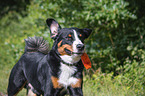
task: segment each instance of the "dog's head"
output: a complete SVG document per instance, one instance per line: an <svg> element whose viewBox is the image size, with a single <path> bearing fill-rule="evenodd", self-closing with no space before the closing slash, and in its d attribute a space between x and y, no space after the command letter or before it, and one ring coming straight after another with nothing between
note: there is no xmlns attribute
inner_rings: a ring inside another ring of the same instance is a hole
<svg viewBox="0 0 145 96"><path fill-rule="evenodd" d="M58 23L58 22L53 19L47 19L46 22L50 30L51 34L51 38L55 40L54 44L52 49L57 51L56 52L60 55L60 56L62 60L68 63L72 64L78 62L80 60L81 56L84 52L84 40L89 37L90 33L91 35L92 30L90 29L84 28L86 29L72 28L61 28L61 27Z"/></svg>

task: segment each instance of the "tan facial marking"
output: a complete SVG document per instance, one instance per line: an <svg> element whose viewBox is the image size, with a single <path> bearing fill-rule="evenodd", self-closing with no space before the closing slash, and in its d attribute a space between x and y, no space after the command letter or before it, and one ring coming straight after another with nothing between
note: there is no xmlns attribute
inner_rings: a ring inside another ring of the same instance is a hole
<svg viewBox="0 0 145 96"><path fill-rule="evenodd" d="M82 34L78 35L81 37L82 37Z"/></svg>
<svg viewBox="0 0 145 96"><path fill-rule="evenodd" d="M73 49L71 45L65 44L60 47L60 46L62 42L61 40L58 44L58 52L62 55L67 55L67 54L64 49L66 48L67 49L71 51L73 51Z"/></svg>
<svg viewBox="0 0 145 96"><path fill-rule="evenodd" d="M59 48L62 42L61 40L58 44L58 48Z"/></svg>
<svg viewBox="0 0 145 96"><path fill-rule="evenodd" d="M53 76L51 78L53 85L54 88L61 88L62 87L58 82L58 78L57 78Z"/></svg>
<svg viewBox="0 0 145 96"><path fill-rule="evenodd" d="M82 79L77 79L79 80L75 83L77 84L72 84L72 86L71 84L72 88L80 88L82 83Z"/></svg>

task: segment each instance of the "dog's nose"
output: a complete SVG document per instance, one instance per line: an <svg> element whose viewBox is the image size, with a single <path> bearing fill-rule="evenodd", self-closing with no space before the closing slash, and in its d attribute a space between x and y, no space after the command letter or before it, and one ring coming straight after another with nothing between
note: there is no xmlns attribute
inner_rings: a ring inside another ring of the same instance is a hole
<svg viewBox="0 0 145 96"><path fill-rule="evenodd" d="M78 50L83 50L84 48L84 44L77 44L77 46L76 46Z"/></svg>

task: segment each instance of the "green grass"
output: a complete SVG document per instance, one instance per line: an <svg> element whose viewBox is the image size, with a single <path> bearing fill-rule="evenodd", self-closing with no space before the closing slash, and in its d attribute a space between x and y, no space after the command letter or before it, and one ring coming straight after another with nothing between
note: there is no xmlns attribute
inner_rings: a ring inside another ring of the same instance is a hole
<svg viewBox="0 0 145 96"><path fill-rule="evenodd" d="M121 85L119 86L113 83L114 82L107 81L102 85L95 85L94 80L90 80L90 81L84 83L84 90L83 88L84 92L84 96L136 96L136 95L133 90L129 90L124 86Z"/></svg>
<svg viewBox="0 0 145 96"><path fill-rule="evenodd" d="M2 68L1 66L0 71L0 93L6 94L7 92L8 81L9 75L11 70L9 66L5 66L5 67ZM26 90L24 89L21 91L20 92L17 96L26 96L25 93L26 95Z"/></svg>
<svg viewBox="0 0 145 96"><path fill-rule="evenodd" d="M111 79L111 75L101 77L103 76L101 75L96 75L99 77L94 77L96 76L92 77L96 79L88 78L90 77L85 77L84 80L83 88L84 96L136 96L136 95L132 89L122 84L121 84L119 80L117 81L115 81ZM0 92L2 92L3 94L7 94L6 93L8 82L9 75L11 70L11 66L6 66L2 68L1 66L0 71ZM16 96L26 96L26 90L24 89Z"/></svg>
<svg viewBox="0 0 145 96"><path fill-rule="evenodd" d="M6 68L2 68L4 69L0 69L0 92L5 93L6 93L6 89L8 84L9 70Z"/></svg>

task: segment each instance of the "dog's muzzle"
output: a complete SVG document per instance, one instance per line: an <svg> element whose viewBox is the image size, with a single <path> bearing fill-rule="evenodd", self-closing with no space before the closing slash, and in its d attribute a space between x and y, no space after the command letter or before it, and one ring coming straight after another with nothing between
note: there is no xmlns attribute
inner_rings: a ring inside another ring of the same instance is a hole
<svg viewBox="0 0 145 96"><path fill-rule="evenodd" d="M64 49L67 54L71 55L72 54L76 54L80 55L84 53L84 48L85 48L84 44L77 44L76 47L78 51L79 52L73 52L66 48Z"/></svg>
<svg viewBox="0 0 145 96"><path fill-rule="evenodd" d="M84 44L77 44L77 46L76 46L78 50L79 51L83 51L84 49Z"/></svg>

